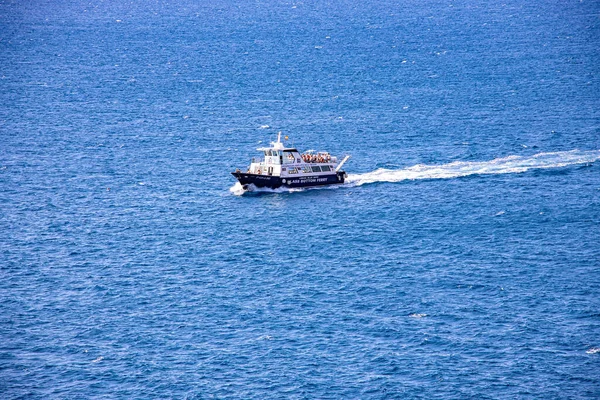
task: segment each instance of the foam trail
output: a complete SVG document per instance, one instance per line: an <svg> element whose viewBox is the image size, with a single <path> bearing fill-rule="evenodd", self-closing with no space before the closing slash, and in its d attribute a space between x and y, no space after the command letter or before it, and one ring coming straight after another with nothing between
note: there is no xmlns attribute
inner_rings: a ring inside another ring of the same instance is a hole
<svg viewBox="0 0 600 400"><path fill-rule="evenodd" d="M229 189L231 193L237 196L241 196L248 193L290 193L316 189L329 188L328 186L320 187L311 187L293 188L281 187L276 189L266 188L260 188L250 183L248 190L244 190L243 186L238 182Z"/></svg>
<svg viewBox="0 0 600 400"><path fill-rule="evenodd" d="M265 188L259 188L252 184L248 185L248 190L245 190L242 185L238 181L228 190L235 195L240 196L245 194L249 192L260 193L278 193L289 192L295 190L283 187L277 189Z"/></svg>
<svg viewBox="0 0 600 400"><path fill-rule="evenodd" d="M244 190L242 185L238 182L237 182L229 189L231 193L232 193L235 195L240 196L244 194L245 190Z"/></svg>
<svg viewBox="0 0 600 400"><path fill-rule="evenodd" d="M534 169L542 169L557 168L572 165L591 163L600 160L600 150L581 151L576 150L562 152L542 153L530 156L510 156L482 162L456 162L440 165L427 165L419 164L405 169L393 170L381 168L371 172L359 174L350 174L345 182L355 186L378 182L398 182L406 180L429 179L445 179L474 175L519 173Z"/></svg>

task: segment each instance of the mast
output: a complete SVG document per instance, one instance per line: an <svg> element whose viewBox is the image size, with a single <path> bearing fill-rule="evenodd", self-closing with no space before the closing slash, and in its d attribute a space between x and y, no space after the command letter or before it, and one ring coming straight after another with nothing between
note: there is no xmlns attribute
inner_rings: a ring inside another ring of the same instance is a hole
<svg viewBox="0 0 600 400"><path fill-rule="evenodd" d="M281 141L281 131L279 131L278 134L277 142L276 143L272 143L273 147L273 149L278 150L283 150L284 148L284 146L282 142Z"/></svg>

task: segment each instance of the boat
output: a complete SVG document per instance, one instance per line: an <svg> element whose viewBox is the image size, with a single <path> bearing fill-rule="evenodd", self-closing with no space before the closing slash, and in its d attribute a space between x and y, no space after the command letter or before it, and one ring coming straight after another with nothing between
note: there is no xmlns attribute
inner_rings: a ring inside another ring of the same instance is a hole
<svg viewBox="0 0 600 400"><path fill-rule="evenodd" d="M257 151L262 152L262 156L253 158L250 165L245 172L238 169L231 173L239 182L245 190L250 191L254 188L268 188L273 189L282 188L295 188L343 184L348 174L341 169L350 156L345 156L341 162L327 152L320 152L308 151L302 154L295 148L286 146L281 141L281 132L279 132L277 142L271 142L269 147L258 148Z"/></svg>

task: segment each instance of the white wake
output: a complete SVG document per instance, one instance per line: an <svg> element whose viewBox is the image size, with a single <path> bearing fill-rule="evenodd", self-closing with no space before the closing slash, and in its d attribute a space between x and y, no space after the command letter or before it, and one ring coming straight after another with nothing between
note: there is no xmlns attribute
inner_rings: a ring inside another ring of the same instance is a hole
<svg viewBox="0 0 600 400"><path fill-rule="evenodd" d="M571 165L586 164L600 160L600 150L581 151L577 150L559 152L541 153L530 156L510 156L489 161L475 162L463 162L459 161L441 165L426 165L420 164L400 170L394 170L381 168L371 172L359 174L349 174L346 182L352 186L359 186L365 184L379 182L398 182L407 180L430 179L444 179L475 175L521 173L533 169L546 169L563 167Z"/></svg>
<svg viewBox="0 0 600 400"><path fill-rule="evenodd" d="M250 183L248 190L245 190L241 184L238 182L228 190L232 193L237 196L241 196L248 193L289 193L300 192L310 190L317 190L334 189L338 188L343 185L316 186L302 187L295 188L281 187L276 189L266 188L260 188Z"/></svg>

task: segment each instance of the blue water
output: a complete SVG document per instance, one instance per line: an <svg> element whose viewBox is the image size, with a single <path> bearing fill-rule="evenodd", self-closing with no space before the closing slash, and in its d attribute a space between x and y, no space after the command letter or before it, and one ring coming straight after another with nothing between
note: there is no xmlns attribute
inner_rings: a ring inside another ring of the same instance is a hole
<svg viewBox="0 0 600 400"><path fill-rule="evenodd" d="M0 397L4 399L149 398L329 399L446 398L599 398L600 389L600 4L596 1L511 1L492 3L453 1L358 2L214 1L0 1ZM344 187L240 194L229 171L247 166L256 149L273 139L282 130L296 147L353 155L346 167L350 177Z"/></svg>

